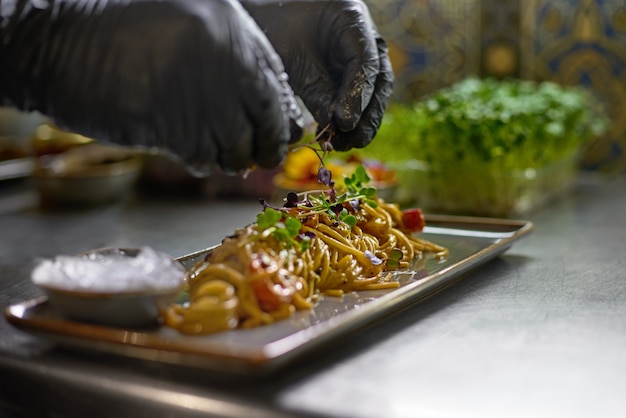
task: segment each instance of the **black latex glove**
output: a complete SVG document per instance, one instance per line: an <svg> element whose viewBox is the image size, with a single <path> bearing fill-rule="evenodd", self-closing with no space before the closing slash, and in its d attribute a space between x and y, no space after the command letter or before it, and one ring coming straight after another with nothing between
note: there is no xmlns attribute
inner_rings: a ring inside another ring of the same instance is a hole
<svg viewBox="0 0 626 418"><path fill-rule="evenodd" d="M264 31L281 57L295 92L301 98L318 123L318 129L322 129L330 122L335 134L332 143L335 149L340 150L366 146L376 134L392 90L393 74L385 42L379 35L369 13L367 6L360 0L241 0L244 6Z"/></svg>
<svg viewBox="0 0 626 418"><path fill-rule="evenodd" d="M281 61L265 36L239 3L233 0L78 0L16 1L0 0L2 6L0 92L2 101L24 110L37 110L53 119L60 127L107 142L160 149L181 161L196 175L207 175L216 164L229 171L240 171L254 164L264 167L274 167L283 159L289 141L299 139L302 130L295 122L302 118Z"/></svg>

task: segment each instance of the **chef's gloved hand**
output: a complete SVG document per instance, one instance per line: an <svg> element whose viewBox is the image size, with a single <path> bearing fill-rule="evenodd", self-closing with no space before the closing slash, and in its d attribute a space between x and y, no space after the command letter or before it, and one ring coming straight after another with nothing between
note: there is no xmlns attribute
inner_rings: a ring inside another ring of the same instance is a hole
<svg viewBox="0 0 626 418"><path fill-rule="evenodd" d="M366 6L361 0L241 0L244 6L263 30L282 59L294 90L314 116L320 130L330 123L334 133L332 143L335 149L340 150L366 146L376 134L392 90L393 74L385 42L379 35Z"/></svg>
<svg viewBox="0 0 626 418"><path fill-rule="evenodd" d="M286 153L289 142L298 140L302 132L301 115L280 59L263 33L238 2L231 0L198 1L194 0L1 0L0 57L0 101L25 110L37 110L50 117L61 127L105 142L159 149L182 161L195 175L207 175L216 164L228 171L241 171L255 164L265 168L278 165Z"/></svg>

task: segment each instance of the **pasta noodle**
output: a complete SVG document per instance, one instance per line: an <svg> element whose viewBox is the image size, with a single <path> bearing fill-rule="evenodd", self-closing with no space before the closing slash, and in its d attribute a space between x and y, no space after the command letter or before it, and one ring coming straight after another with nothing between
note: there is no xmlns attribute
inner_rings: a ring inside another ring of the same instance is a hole
<svg viewBox="0 0 626 418"><path fill-rule="evenodd" d="M274 215L277 220L269 225L261 225L261 218L227 238L208 255L206 259L191 269L187 276L189 300L186 304L176 304L169 307L164 314L166 324L186 334L203 334L238 328L249 328L271 323L290 316L297 310L311 309L321 295L340 296L346 292L394 288L400 285L392 279L391 270L408 268L412 262L428 253L439 258L447 257L447 249L418 237L404 224L402 212L398 206L374 197L355 206L352 200L321 210L308 202L292 207L264 209L267 216ZM354 221L342 220L340 214L352 216ZM295 231L285 233L291 226Z"/></svg>

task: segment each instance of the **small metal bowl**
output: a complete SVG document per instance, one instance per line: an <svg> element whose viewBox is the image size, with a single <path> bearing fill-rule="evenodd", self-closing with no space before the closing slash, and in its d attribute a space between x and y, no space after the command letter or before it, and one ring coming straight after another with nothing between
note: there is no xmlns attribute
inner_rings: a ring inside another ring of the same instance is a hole
<svg viewBox="0 0 626 418"><path fill-rule="evenodd" d="M43 203L53 205L75 205L90 206L111 203L119 200L131 192L140 175L143 161L142 156L135 152L92 143L74 147L64 152L58 154L41 156L36 159L33 171L33 177Z"/></svg>
<svg viewBox="0 0 626 418"><path fill-rule="evenodd" d="M112 326L133 328L159 325L162 310L177 299L184 287L185 270L181 263L163 253L147 248L140 249L103 248L86 252L73 257L59 256L52 260L44 260L33 270L32 277L33 282L43 289L47 295L50 308L55 312L68 319ZM150 257L157 257L158 265L162 264L163 269L159 272L149 270L153 267L143 268L141 260L149 250ZM95 269L97 278L84 279L85 269ZM116 272L123 272L125 283L116 283ZM150 275L169 275L157 280L151 280ZM112 276L107 276L106 271L111 271ZM135 284L129 279L136 277Z"/></svg>

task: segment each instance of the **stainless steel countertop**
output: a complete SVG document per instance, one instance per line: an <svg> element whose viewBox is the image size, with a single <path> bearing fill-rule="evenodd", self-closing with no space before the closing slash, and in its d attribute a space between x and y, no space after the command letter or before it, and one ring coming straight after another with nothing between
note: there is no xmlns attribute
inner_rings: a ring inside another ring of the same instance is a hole
<svg viewBox="0 0 626 418"><path fill-rule="evenodd" d="M55 347L46 340L17 330L0 318L0 416L103 417L188 417L211 416L245 417L316 416L357 417L626 417L626 177L604 179L583 177L571 194L543 209L526 215L535 225L535 231L498 258L466 275L463 280L433 297L344 339L287 371L265 379L224 378L207 373ZM0 186L0 304L1 308L42 294L30 281L30 272L37 258L74 253L102 246L151 246L177 257L219 242L223 236L253 219L260 208L255 201L221 201L202 199L135 198L107 208L70 212L38 210L36 197L27 180Z"/></svg>

